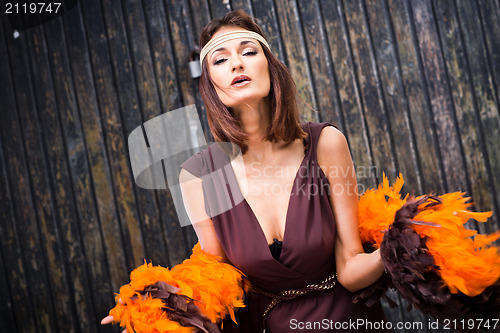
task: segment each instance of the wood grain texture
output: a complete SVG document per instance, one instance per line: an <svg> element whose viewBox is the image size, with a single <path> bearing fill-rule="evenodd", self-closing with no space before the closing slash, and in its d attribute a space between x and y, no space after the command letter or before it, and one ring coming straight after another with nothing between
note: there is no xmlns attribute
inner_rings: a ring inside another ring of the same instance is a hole
<svg viewBox="0 0 500 333"><path fill-rule="evenodd" d="M259 25L263 31L266 38L270 46L273 53L281 62L286 63L286 60L282 38L281 29L279 25L278 14L273 0L263 0L259 1L253 1L254 16L260 21L258 21Z"/></svg>
<svg viewBox="0 0 500 333"><path fill-rule="evenodd" d="M40 129L44 133L43 138L46 149L46 156L52 175L51 179L54 193L55 206L63 246L66 257L64 263L67 267L68 277L74 300L73 308L78 320L78 327L83 331L96 329L96 324L92 320L95 316L92 297L88 296L92 294L90 276L88 270L77 205L70 169L70 162L67 155L68 149L66 144L59 110L76 109L73 91L68 88L71 83L71 77L65 74L69 69L69 61L65 48L65 42L64 31L62 27L62 20L55 20L44 25L44 32L47 48L47 57L48 65L51 71L51 85L56 95L56 105L52 112L39 113Z"/></svg>
<svg viewBox="0 0 500 333"><path fill-rule="evenodd" d="M141 125L145 120L141 111L141 106L138 94L134 68L134 62L128 41L127 28L125 24L121 6L116 6L108 2L102 2L102 9L108 37L108 43L111 56L113 60L112 66L115 77L116 87L123 125L123 129L124 133L127 137L136 127ZM141 229L144 249L145 259L154 261L157 264L168 265L168 259L165 255L166 251L166 246L161 225L157 199L154 192L141 189L134 185L134 189L136 198L136 209L139 216L139 224Z"/></svg>
<svg viewBox="0 0 500 333"><path fill-rule="evenodd" d="M299 1L298 4L300 15L303 24L304 38L306 45L307 55L311 69L313 87L317 105L318 111L315 118L335 123L341 130L345 131L345 125L343 115L340 109L339 98L337 94L337 87L325 31L322 20L322 14L320 4L316 1Z"/></svg>
<svg viewBox="0 0 500 333"><path fill-rule="evenodd" d="M106 31L99 1L87 1L82 3L82 14L84 18L85 28L88 38L89 57L92 67L96 93L96 97L100 112L103 138L108 156L109 168L109 181L112 188L118 214L115 221L110 223L118 223L120 233L115 236L121 236L126 263L129 270L141 264L144 259L144 245L139 222L139 216L136 209L136 202L133 189L134 183L128 163L128 159L126 153L126 137L123 132L123 127L117 94L113 88L114 80L109 49L106 39ZM86 19L92 17L92 20Z"/></svg>
<svg viewBox="0 0 500 333"><path fill-rule="evenodd" d="M13 188L9 183L22 181L21 175L9 176L8 160L10 160L13 151L20 148L15 146L19 142L16 137L11 138L8 132L10 124L7 118L8 114L16 110L17 106L13 83L14 78L11 72L11 64L8 52L8 44L12 49L12 39L8 39L11 31L5 24L0 24L0 46L0 57L5 60L0 63L0 72L4 88L0 90L0 96L2 100L0 116L0 141L1 145L0 158L0 216L1 220L0 227L0 246L2 250L2 257L5 264L5 278L9 285L9 297L12 301L13 322L1 323L7 326L16 327L18 331L37 331L37 325L35 319L33 305L24 266L14 210L14 205L17 198L12 192ZM1 23L6 23L4 19ZM10 319L6 316L5 320Z"/></svg>
<svg viewBox="0 0 500 333"><path fill-rule="evenodd" d="M412 130L411 134L415 140L416 161L421 173L420 181L423 193L433 192L444 193L443 171L439 157L438 142L432 117L428 96L426 92L422 61L419 55L415 29L411 15L411 9L407 1L398 1L388 0L387 5L397 48L397 55L401 68L401 77L403 88L402 95L407 97L409 120Z"/></svg>
<svg viewBox="0 0 500 333"><path fill-rule="evenodd" d="M71 287L67 278L66 265L63 265L65 255L63 249L55 208L54 196L50 182L51 177L45 155L46 147L43 143L41 123L39 117L55 109L56 105L50 70L47 59L46 48L42 27L34 27L27 36L28 44L37 46L29 49L30 67L38 70L32 70L32 83L38 88L33 90L34 100L36 104L35 110L30 110L26 112L20 112L19 119L24 139L26 153L29 158L29 170L31 182L31 187L42 243L42 250L46 261L48 276L51 287L51 293L58 295L54 303L57 325L60 330L69 331L76 326L77 321L73 307Z"/></svg>
<svg viewBox="0 0 500 333"><path fill-rule="evenodd" d="M392 180L402 171L406 182L403 192L423 193L462 190L471 195L477 210L493 210L494 216L488 224L469 226L485 231L500 229L500 87L500 1L478 0L380 0L289 0L224 0L108 1L88 0L54 21L23 31L15 39L8 19L0 19L0 190L0 292L4 295L0 310L0 328L10 332L119 332L117 327L98 325L113 305L118 287L128 281L130 270L148 260L157 265L173 266L187 257L197 239L192 227L180 227L170 190L145 190L135 184L128 152L128 134L147 121L165 113L192 104L196 106L207 141L213 140L196 79L191 79L188 64L192 51L197 47L201 31L210 19L240 8L255 16L277 57L288 66L306 105L301 105L301 120L335 122L347 136L356 169L361 192L378 184L384 171ZM393 310L383 303L389 321L424 322L424 332L443 332L425 327L429 319L416 311L406 312L407 303L393 292L388 293L400 305ZM177 149L187 138L163 142L170 149ZM166 174L171 178L178 171L167 167ZM182 162L175 156L164 165ZM393 331L409 333L411 328Z"/></svg>
<svg viewBox="0 0 500 333"><path fill-rule="evenodd" d="M348 28L346 24L342 1L337 1L334 6L330 1L322 1L320 2L323 13L323 20L327 36L336 79L338 84L338 92L345 123L345 134L348 140L354 164L360 171L364 171L362 175L358 175L358 182L361 192L367 189L375 186L377 174L372 172L374 165L371 146L367 131L359 93L359 87L355 73L355 64L352 51Z"/></svg>
<svg viewBox="0 0 500 333"><path fill-rule="evenodd" d="M22 318L18 323L22 327L36 331L49 332L55 320L56 312L54 305L55 299L51 298L52 292L51 283L48 273L49 268L47 262L54 253L45 253L34 194L38 188L34 183L30 169L36 167L37 160L31 162L31 157L27 155L36 143L32 137L33 131L32 123L23 125L21 115L26 114L33 115L37 107L33 92L33 79L30 72L29 56L27 50L27 39L14 41L12 37L6 39L7 43L8 57L11 67L11 81L13 96L9 97L16 103L14 108L0 112L0 122L4 152L9 191L12 201L13 222L15 226L7 235L16 236L19 248L19 260L25 275L23 283L25 287L29 300L25 300L32 308L33 321L21 324ZM52 235L43 235L48 238ZM22 133L26 131L32 133Z"/></svg>
<svg viewBox="0 0 500 333"><path fill-rule="evenodd" d="M431 1L410 1L417 34L418 46L422 63L431 107L439 145L439 151L444 170L445 191L468 190L467 177L465 171L464 159L450 92L449 83L438 35L436 28L435 18L432 12L432 8Z"/></svg>
<svg viewBox="0 0 500 333"><path fill-rule="evenodd" d="M468 62L467 67L470 71L471 89L473 94L474 110L479 123L480 133L482 158L474 164L476 168L478 163L487 164L488 178L484 183L484 188L476 188L477 197L478 209L499 211L500 197L497 191L500 187L500 139L500 115L498 111L498 96L495 92L495 84L494 71L488 58L492 57L485 42L485 37L482 30L479 9L475 2L459 2L457 6L458 16L465 46L465 53ZM470 119L460 122L466 127ZM492 193L497 193L489 201L488 198ZM474 181L480 177L472 177ZM489 226L488 231L494 231ZM495 202L498 208L493 207ZM487 183L491 184L488 189ZM493 53L497 53L496 49ZM497 216L496 221L499 221Z"/></svg>
<svg viewBox="0 0 500 333"><path fill-rule="evenodd" d="M416 145L412 131L410 120L408 102L403 83L400 63L397 54L397 46L391 24L389 9L385 1L371 1L365 1L369 25L372 44L379 81L380 97L387 118L390 137L391 150L394 156L395 172L392 177L402 173L405 179L405 190L422 192L421 175L418 164Z"/></svg>
<svg viewBox="0 0 500 333"><path fill-rule="evenodd" d="M316 103L312 89L312 79L307 59L307 55L305 51L305 44L301 26L301 22L296 2L295 1L275 0L276 9L281 35L287 37L282 39L286 56L286 64L295 82L297 89L302 100L299 102L301 122L313 121L317 121L317 114L312 110L317 109Z"/></svg>
<svg viewBox="0 0 500 333"><path fill-rule="evenodd" d="M360 100L360 108L366 124L367 136L369 137L372 148L373 165L378 169L376 180L380 181L383 173L387 174L391 179L395 179L395 169L393 152L391 148L390 127L381 97L380 85L377 68L373 66L375 62L374 56L367 24L365 12L362 1L348 1L344 3L344 9L347 19L346 23L348 28L349 38L354 62L356 79L359 88Z"/></svg>
<svg viewBox="0 0 500 333"><path fill-rule="evenodd" d="M469 58L465 50L463 31L460 25L461 20L458 16L457 8L453 2L434 4L446 66L449 72L450 86L453 98L453 103L459 126L461 140L463 147L467 173L470 189L470 193L478 209L491 210L494 203L493 192L493 183L487 166L484 162L487 157L487 153L482 134L478 111L482 106L472 88L472 69L469 65ZM473 23L466 25L473 30ZM480 224L482 232L484 230L484 224ZM467 16L474 15L472 10Z"/></svg>

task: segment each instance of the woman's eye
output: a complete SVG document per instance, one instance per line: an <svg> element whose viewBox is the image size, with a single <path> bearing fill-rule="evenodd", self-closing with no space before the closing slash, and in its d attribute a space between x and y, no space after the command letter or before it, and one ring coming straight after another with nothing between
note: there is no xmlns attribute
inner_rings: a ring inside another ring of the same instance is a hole
<svg viewBox="0 0 500 333"><path fill-rule="evenodd" d="M242 55L248 56L246 55L251 55L249 56L257 54L257 51L247 51L249 52L246 52Z"/></svg>
<svg viewBox="0 0 500 333"><path fill-rule="evenodd" d="M214 62L214 65L218 65L222 63L228 59L222 58L217 60Z"/></svg>

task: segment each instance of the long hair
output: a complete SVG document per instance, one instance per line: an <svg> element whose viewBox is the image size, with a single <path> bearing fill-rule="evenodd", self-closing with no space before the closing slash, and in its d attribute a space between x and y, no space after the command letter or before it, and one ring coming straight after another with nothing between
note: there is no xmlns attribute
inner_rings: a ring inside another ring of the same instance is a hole
<svg viewBox="0 0 500 333"><path fill-rule="evenodd" d="M307 136L300 126L297 98L297 88L286 66L268 50L266 46L261 45L268 62L271 86L269 95L267 97L270 103L271 123L267 129L264 139L273 142L280 140L290 142L298 138L302 139ZM241 126L240 122L222 102L218 96L208 70L207 56L202 66L202 73L199 83L199 89L207 110L207 118L212 134L216 141L222 141L231 142L239 145L243 154L247 151L248 147L244 142L248 135ZM220 28L228 26L238 27L255 32L265 37L254 18L240 10L230 12L218 19L214 19L205 26L200 36L200 50L207 43Z"/></svg>

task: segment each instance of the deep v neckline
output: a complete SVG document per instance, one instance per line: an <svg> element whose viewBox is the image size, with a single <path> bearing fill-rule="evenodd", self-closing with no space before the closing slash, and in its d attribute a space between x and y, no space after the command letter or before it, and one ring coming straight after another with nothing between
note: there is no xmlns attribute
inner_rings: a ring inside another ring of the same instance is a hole
<svg viewBox="0 0 500 333"><path fill-rule="evenodd" d="M290 194L289 193L287 208L285 216L285 223L283 235L281 255L285 250L287 242L287 237L289 225L289 216L290 208L294 195L293 195L296 184L299 178L299 175L304 164L306 162L311 150L310 147L310 143L311 141L309 127L303 129L307 132L307 137L303 139L304 156L295 175L294 179L292 183ZM264 242L267 247L268 247L272 244L268 244L266 236L262 227L254 211L246 199L243 195L240 187L238 182L237 187L242 197L243 197L243 201L250 212L252 221L255 223L259 233L261 235L260 239ZM271 251L266 251L271 256L272 258ZM233 173L234 175L234 171L231 167Z"/></svg>

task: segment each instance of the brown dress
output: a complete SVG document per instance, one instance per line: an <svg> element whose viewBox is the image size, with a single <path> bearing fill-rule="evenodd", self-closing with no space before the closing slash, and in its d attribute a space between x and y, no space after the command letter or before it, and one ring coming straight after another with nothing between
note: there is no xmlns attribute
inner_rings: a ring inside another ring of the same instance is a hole
<svg viewBox="0 0 500 333"><path fill-rule="evenodd" d="M234 184L234 175L228 167L224 175L225 185L214 185L214 181L204 179L203 188L205 193L218 193L205 198L205 208L212 218L217 236L228 258L234 266L240 269L254 285L273 294L288 289L299 289L309 284L318 282L335 272L334 246L336 233L335 220L329 200L329 181L317 163L316 148L321 130L326 126L335 126L330 123L313 123L309 122L301 125L309 136L304 140L305 156L294 180L286 218L284 237L282 244L276 242L270 247L252 209ZM268 314L266 322L268 331L273 333L294 332L359 332L382 331L378 325L387 322L380 303L369 308L361 304L354 305L352 301L353 295L338 283L333 289L326 291L315 291L290 301L280 303ZM237 312L238 325L233 325L229 319L223 323L223 332L263 332L262 315L270 300L268 297L253 293L245 298L246 307ZM214 147L210 147L192 156L181 166L194 175L200 177L227 165L227 158ZM229 195L233 207L215 216L210 213L224 195Z"/></svg>

